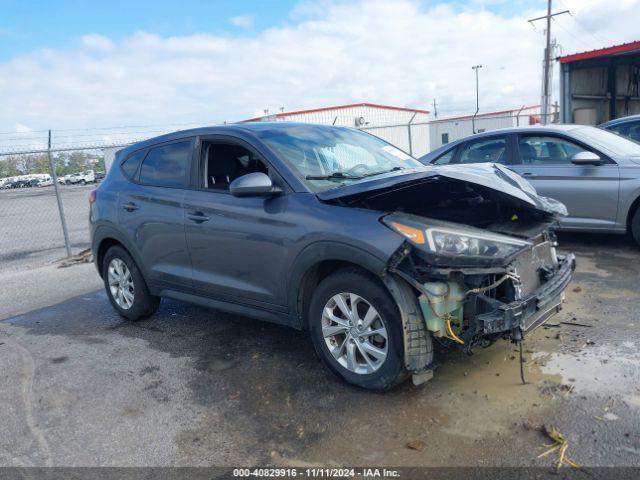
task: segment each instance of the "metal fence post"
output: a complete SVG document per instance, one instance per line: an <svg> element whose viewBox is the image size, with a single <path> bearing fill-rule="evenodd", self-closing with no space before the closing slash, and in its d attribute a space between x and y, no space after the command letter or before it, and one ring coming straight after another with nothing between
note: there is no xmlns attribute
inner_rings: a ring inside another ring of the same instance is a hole
<svg viewBox="0 0 640 480"><path fill-rule="evenodd" d="M409 155L413 156L412 147L412 139L411 124L417 114L415 112L409 121L407 126L408 130L409 153Z"/></svg>
<svg viewBox="0 0 640 480"><path fill-rule="evenodd" d="M59 190L59 186L55 167L52 155L51 154L51 129L48 132L48 142L47 155L52 173L52 177L61 223L67 253L67 257L71 257L72 255L64 211L62 202Z"/></svg>

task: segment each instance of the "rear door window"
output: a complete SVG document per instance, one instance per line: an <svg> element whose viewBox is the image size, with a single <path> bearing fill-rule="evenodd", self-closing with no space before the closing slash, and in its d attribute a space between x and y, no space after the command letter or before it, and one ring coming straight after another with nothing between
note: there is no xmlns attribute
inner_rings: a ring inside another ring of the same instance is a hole
<svg viewBox="0 0 640 480"><path fill-rule="evenodd" d="M150 149L142 164L140 174L140 183L147 185L176 188L184 188L186 184L186 179L188 168L191 158L192 148L192 144L191 140L178 142L164 145Z"/></svg>

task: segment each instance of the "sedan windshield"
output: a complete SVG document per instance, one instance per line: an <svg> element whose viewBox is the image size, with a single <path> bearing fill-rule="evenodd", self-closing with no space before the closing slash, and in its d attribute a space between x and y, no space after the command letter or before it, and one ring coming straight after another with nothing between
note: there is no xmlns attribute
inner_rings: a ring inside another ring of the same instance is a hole
<svg viewBox="0 0 640 480"><path fill-rule="evenodd" d="M627 138L603 129L588 126L572 130L571 133L578 139L592 146L606 149L616 155L623 156L640 156L640 144Z"/></svg>
<svg viewBox="0 0 640 480"><path fill-rule="evenodd" d="M424 167L422 164L404 152L376 137L359 131L346 128L311 125L295 125L285 128L277 127L260 131L259 136L313 191L325 190L364 178L403 169Z"/></svg>

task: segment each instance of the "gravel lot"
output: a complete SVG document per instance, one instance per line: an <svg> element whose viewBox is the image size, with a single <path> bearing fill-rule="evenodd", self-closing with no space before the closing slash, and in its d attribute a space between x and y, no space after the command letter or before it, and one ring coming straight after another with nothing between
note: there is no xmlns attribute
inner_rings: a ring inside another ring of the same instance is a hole
<svg viewBox="0 0 640 480"><path fill-rule="evenodd" d="M566 306L549 327L539 329L525 341L527 386L520 384L516 349L502 341L469 357L453 351L440 356L435 378L421 389L408 385L381 395L355 389L337 380L321 366L305 333L166 300L155 318L137 323L126 323L113 312L103 292L89 293L0 322L0 425L0 465L128 466L219 465L543 466L552 469L556 454L538 458L550 442L537 427L554 423L569 441L568 456L586 466L640 466L640 250L624 237L562 235L563 248L577 252L578 266L574 283L568 289ZM408 442L423 442L423 450L406 448ZM558 322L582 323L589 326L566 325Z"/></svg>
<svg viewBox="0 0 640 480"><path fill-rule="evenodd" d="M64 239L53 185L48 187L7 190L0 190L0 271L23 269L27 267L48 264L65 256ZM88 194L96 185L59 186L73 253L89 246L88 206Z"/></svg>

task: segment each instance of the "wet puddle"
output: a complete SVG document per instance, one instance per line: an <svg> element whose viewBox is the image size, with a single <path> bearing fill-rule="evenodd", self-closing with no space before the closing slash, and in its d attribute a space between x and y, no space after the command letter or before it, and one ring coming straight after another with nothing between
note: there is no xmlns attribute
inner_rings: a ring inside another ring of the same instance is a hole
<svg viewBox="0 0 640 480"><path fill-rule="evenodd" d="M625 341L616 346L609 345L585 347L577 353L552 352L538 352L533 354L533 358L543 374L560 376L564 384L571 385L576 393L586 393L604 396L610 395L614 392L627 400L630 405L640 408L640 391L638 383L638 372L640 372L640 353L636 344L630 341Z"/></svg>

